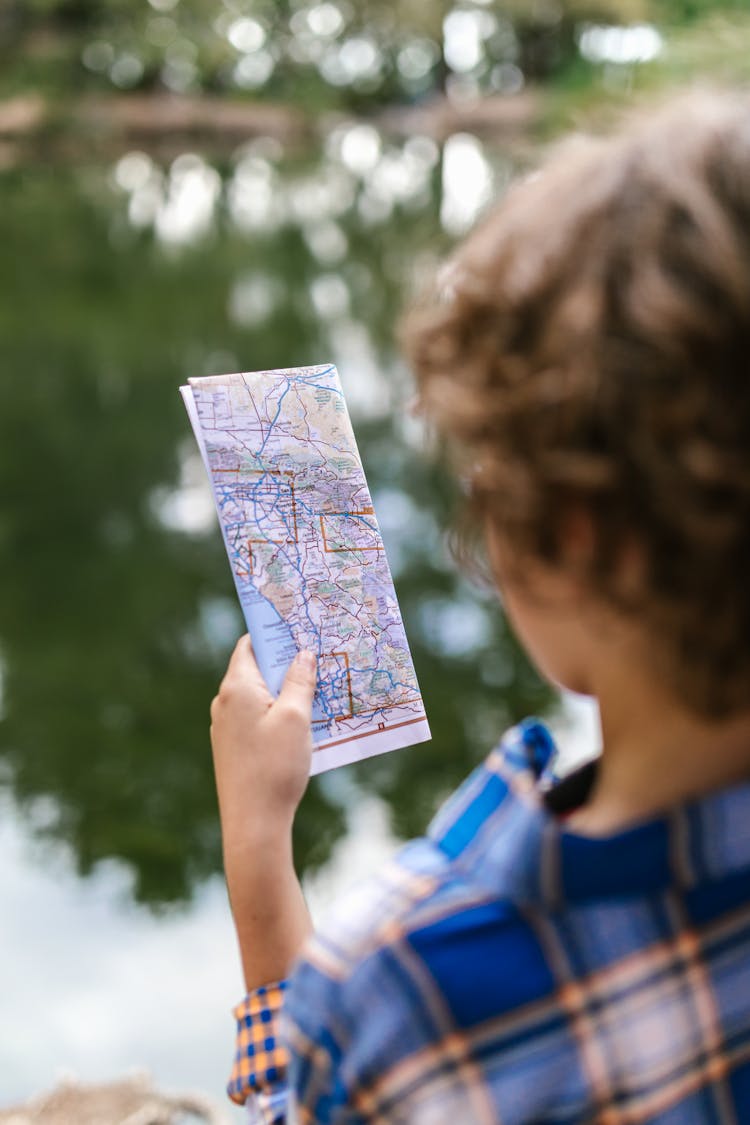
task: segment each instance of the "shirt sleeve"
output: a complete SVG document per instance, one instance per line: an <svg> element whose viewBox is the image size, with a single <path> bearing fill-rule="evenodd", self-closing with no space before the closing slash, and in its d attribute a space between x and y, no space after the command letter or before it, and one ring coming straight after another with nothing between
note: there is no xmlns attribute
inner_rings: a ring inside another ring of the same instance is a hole
<svg viewBox="0 0 750 1125"><path fill-rule="evenodd" d="M288 983L284 980L263 986L251 992L233 1011L237 1023L235 1059L227 1089L229 1096L235 1103L247 1105L250 1121L259 1125L276 1125L285 1121L288 1098L287 1075L288 1053L280 1038L280 1018Z"/></svg>

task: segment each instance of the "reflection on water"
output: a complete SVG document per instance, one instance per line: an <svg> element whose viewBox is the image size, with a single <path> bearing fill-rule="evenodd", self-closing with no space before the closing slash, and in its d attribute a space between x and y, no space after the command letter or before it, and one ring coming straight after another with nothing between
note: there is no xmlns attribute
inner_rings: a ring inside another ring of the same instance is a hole
<svg viewBox="0 0 750 1125"><path fill-rule="evenodd" d="M363 227L377 226L389 220L398 205L413 213L431 204L433 172L442 159L442 189L444 212L450 216L460 204L463 226L469 226L490 194L494 173L477 139L461 133L446 142L442 154L432 138L417 135L387 145L373 125L359 123L340 126L330 133L317 159L307 160L297 174L283 164L284 151L279 142L265 137L249 143L235 157L224 185L215 169L196 153L181 153L165 170L144 152L132 151L121 157L114 167L111 180L127 197L127 219L134 228L153 228L156 237L165 244L186 244L205 237L212 228L221 206L225 208L232 227L247 234L267 234L285 225L296 225L314 256L324 266L340 262L347 250L347 238L334 221L352 212ZM455 234L451 221L443 224ZM266 284L273 277L260 278Z"/></svg>
<svg viewBox="0 0 750 1125"><path fill-rule="evenodd" d="M132 878L120 863L103 864L92 879L82 883L65 853L32 846L26 826L7 800L0 803L0 882L3 904L3 924L0 928L0 959L3 965L3 1019L0 1034L0 1108L17 1103L71 1075L83 1081L107 1081L141 1067L152 1073L163 1089L208 1091L220 1103L233 1047L230 1009L241 993L240 975L224 889L218 878L202 887L190 912L156 918L131 904Z"/></svg>
<svg viewBox="0 0 750 1125"><path fill-rule="evenodd" d="M220 867L219 838L207 742L208 705L241 622L228 567L177 389L191 375L334 361L339 366L391 561L434 736L433 743L353 769L362 790L386 800L394 830L405 837L423 828L437 801L475 763L511 718L545 709L550 698L519 654L493 602L460 582L441 537L452 501L452 487L421 452L422 433L403 408L410 391L393 343L394 324L410 289L448 246L448 234L464 228L508 172L508 154L487 152L469 135L454 136L441 148L425 136L394 140L366 124L341 124L317 149L288 151L275 141L250 143L215 168L194 152L163 165L142 151L122 154L111 167L14 169L0 177L0 230L5 299L0 307L0 485L0 650L3 672L0 775L24 813L45 806L34 831L69 846L81 874L112 858L132 872L132 895L155 906L185 899ZM344 827L346 801L329 784L312 785L298 822L297 857L309 872L323 864Z"/></svg>
<svg viewBox="0 0 750 1125"><path fill-rule="evenodd" d="M168 911L157 916L132 904L132 873L120 862L101 863L91 880L78 880L67 849L42 848L32 840L29 826L7 800L0 803L0 879L4 920L0 932L0 962L3 966L3 1029L0 1033L0 1107L21 1101L69 1074L91 1083L130 1073L134 1067L148 1071L161 1089L204 1091L220 1103L234 1044L230 1009L241 995L241 975L223 884L218 877L200 886L189 909ZM346 834L337 843L326 866L305 879L305 894L315 919L320 919L343 894L358 885L393 853L398 843L391 826L387 804L363 790L346 769L328 775L324 783L348 809ZM598 732L593 707L573 698L553 726L569 763L597 748ZM226 1115L241 1122L245 1117L226 1103Z"/></svg>
<svg viewBox="0 0 750 1125"><path fill-rule="evenodd" d="M223 1094L234 1048L231 1008L242 996L241 974L223 883L217 878L202 886L189 909L156 917L131 902L131 878L124 865L108 861L86 882L79 880L64 850L53 853L34 845L11 803L0 804L0 883L3 899L3 925L0 929L0 961L14 970L3 974L3 1029L0 1033L0 1108L21 1101L69 1076L85 1082L107 1081L141 1068L152 1075L159 1089L204 1092L226 1107L227 1119L247 1120L242 1112L233 1113ZM310 880L305 889L314 917L320 917L343 888L373 871L396 847L385 807L375 798L360 796L348 835L335 850L330 864Z"/></svg>

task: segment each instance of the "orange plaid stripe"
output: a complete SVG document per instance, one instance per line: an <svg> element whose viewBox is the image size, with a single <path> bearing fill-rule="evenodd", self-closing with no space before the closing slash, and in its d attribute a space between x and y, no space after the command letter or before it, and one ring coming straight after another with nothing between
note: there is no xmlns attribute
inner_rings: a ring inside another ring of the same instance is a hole
<svg viewBox="0 0 750 1125"><path fill-rule="evenodd" d="M245 998L233 1011L237 1024L236 1054L227 1090L230 1098L238 1104L244 1104L251 1092L263 1089L283 1079L288 1059L288 1052L279 1039L279 1020L288 981L281 981L258 988Z"/></svg>

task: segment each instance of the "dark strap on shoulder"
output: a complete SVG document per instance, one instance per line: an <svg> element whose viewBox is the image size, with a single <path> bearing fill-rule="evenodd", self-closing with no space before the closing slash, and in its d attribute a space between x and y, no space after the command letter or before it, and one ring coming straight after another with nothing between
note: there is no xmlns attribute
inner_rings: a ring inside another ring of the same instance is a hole
<svg viewBox="0 0 750 1125"><path fill-rule="evenodd" d="M596 777L598 763L598 759L594 759L585 763L558 781L544 793L545 804L550 811L558 815L571 813L585 804L588 799Z"/></svg>

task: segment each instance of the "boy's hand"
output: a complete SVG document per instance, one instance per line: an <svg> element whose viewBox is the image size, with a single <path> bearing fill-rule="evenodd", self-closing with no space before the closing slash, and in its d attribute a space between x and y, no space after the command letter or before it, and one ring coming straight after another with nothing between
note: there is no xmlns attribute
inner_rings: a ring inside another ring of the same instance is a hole
<svg viewBox="0 0 750 1125"><path fill-rule="evenodd" d="M316 681L316 662L313 653L299 653L288 670L281 692L276 699L272 697L257 666L249 636L245 636L237 643L218 693L211 706L211 738L221 816L225 835L233 830L238 821L246 825L255 815L278 828L288 828L307 785L312 751L311 714Z"/></svg>
<svg viewBox="0 0 750 1125"><path fill-rule="evenodd" d="M316 663L313 654L298 654L290 668L279 696L274 701L260 673L247 635L238 642L218 694L211 707L211 736L222 829L225 875L248 989L284 978L312 926L293 866L291 829L296 809L307 785L312 750L311 713L316 681Z"/></svg>

